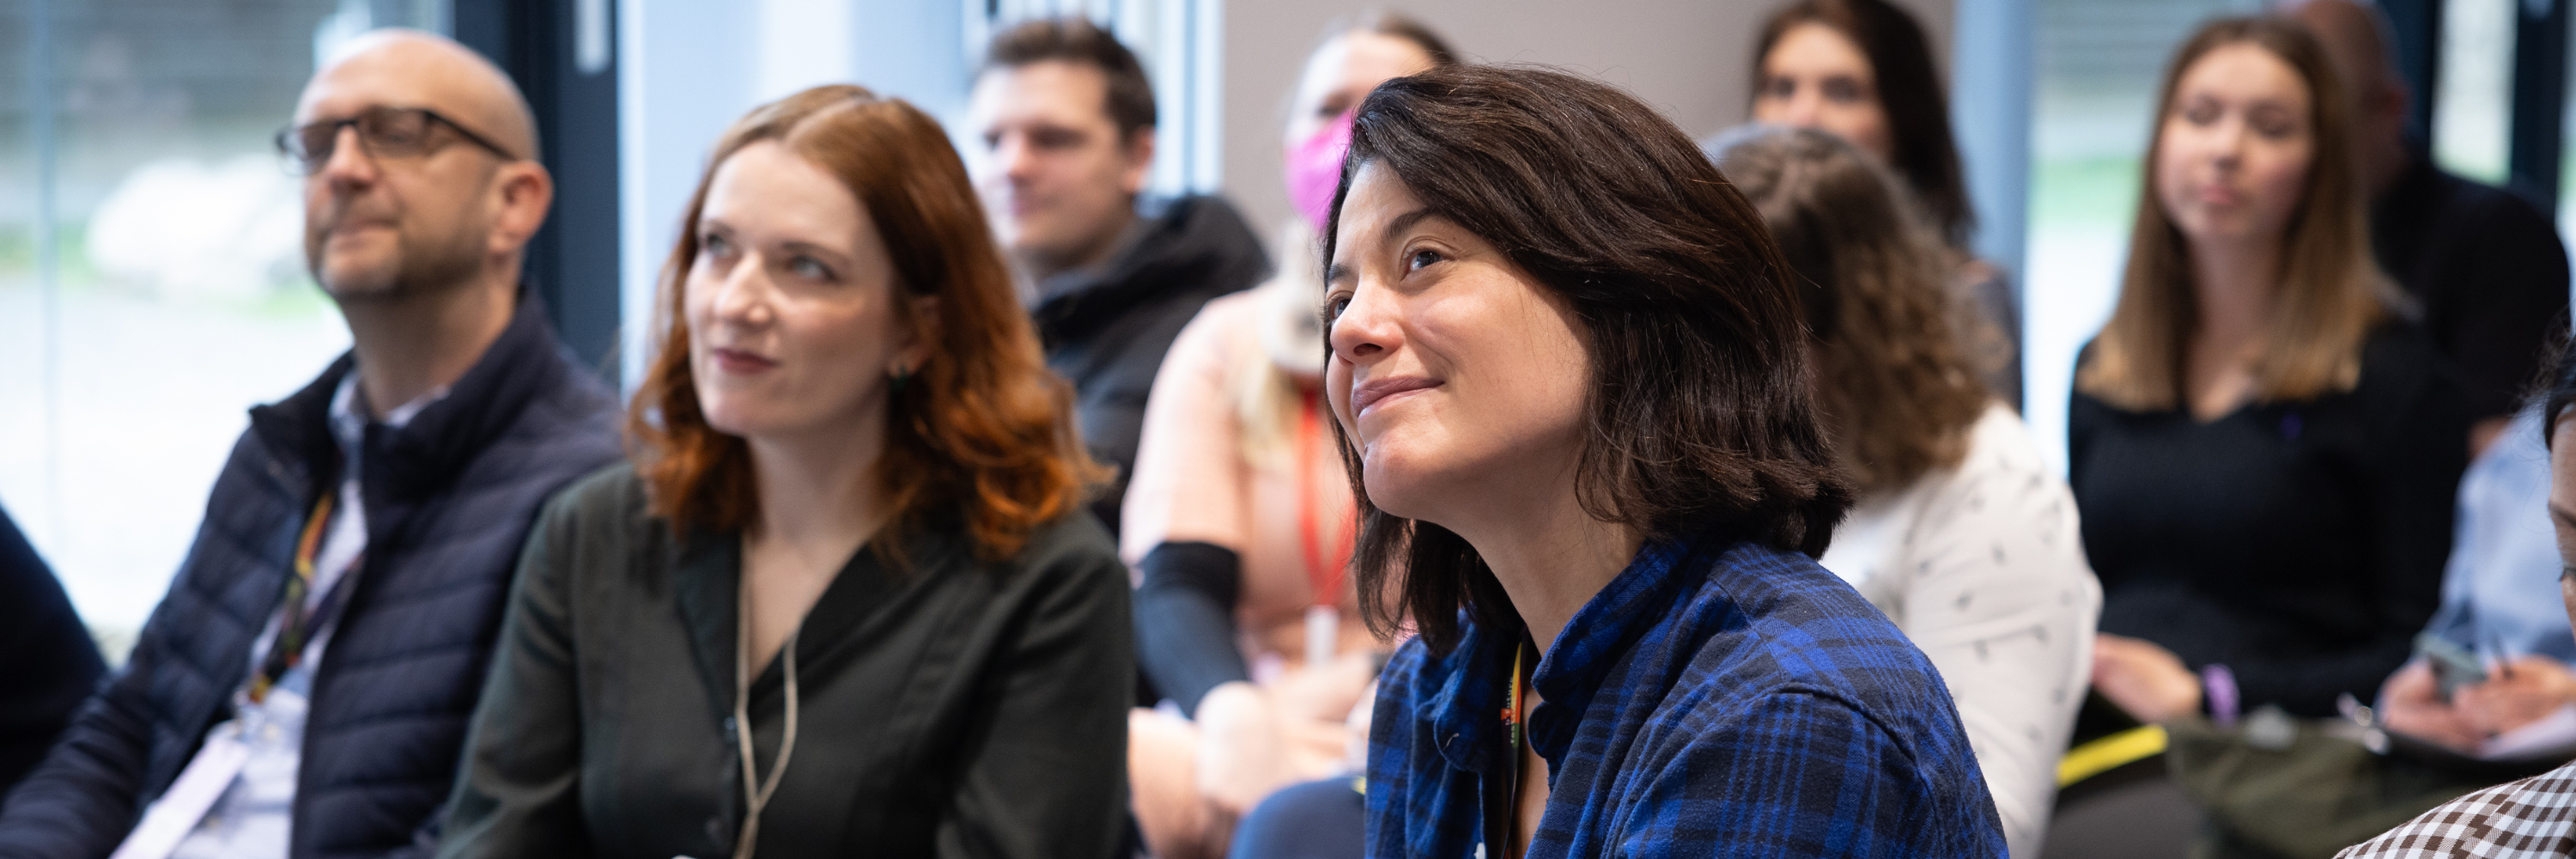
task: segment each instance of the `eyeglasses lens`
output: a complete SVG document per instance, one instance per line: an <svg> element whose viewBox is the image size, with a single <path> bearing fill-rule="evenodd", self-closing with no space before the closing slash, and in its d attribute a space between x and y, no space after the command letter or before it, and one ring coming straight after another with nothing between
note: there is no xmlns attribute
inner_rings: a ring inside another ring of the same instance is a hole
<svg viewBox="0 0 2576 859"><path fill-rule="evenodd" d="M403 158L420 154L427 136L428 114L419 109L374 108L349 119L314 123L291 129L279 136L280 151L304 174L318 173L333 157L342 127L355 127L369 155L378 157Z"/></svg>

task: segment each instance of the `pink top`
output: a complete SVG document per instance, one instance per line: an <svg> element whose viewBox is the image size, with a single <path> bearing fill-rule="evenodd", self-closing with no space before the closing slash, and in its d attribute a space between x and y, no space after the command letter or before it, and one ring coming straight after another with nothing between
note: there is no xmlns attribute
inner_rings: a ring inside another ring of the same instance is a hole
<svg viewBox="0 0 2576 859"><path fill-rule="evenodd" d="M1331 603L1341 609L1337 653L1377 647L1359 621L1349 576L1309 569L1309 555L1331 559L1350 545L1354 504L1349 481L1334 445L1329 411L1320 413L1319 432L1300 433L1301 410L1291 401L1273 409L1272 450L1260 456L1248 453L1240 401L1269 374L1282 373L1262 349L1260 326L1268 307L1254 291L1212 299L1178 336L1166 356L1150 395L1122 517L1121 554L1133 569L1150 550L1164 542L1204 542L1232 550L1240 557L1243 580L1237 616L1247 662L1259 666L1274 654L1285 668L1297 666L1305 653L1304 611L1318 602L1310 579L1340 579ZM1297 398L1316 396L1317 379L1293 376ZM1302 532L1308 522L1316 533L1312 548ZM1300 504L1313 505L1302 523Z"/></svg>

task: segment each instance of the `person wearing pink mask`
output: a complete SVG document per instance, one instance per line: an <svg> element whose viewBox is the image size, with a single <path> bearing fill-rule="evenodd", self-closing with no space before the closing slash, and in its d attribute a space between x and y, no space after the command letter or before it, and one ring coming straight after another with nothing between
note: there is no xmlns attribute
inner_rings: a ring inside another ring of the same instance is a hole
<svg viewBox="0 0 2576 859"><path fill-rule="evenodd" d="M1322 293L1312 244L1338 183L1353 109L1378 83L1455 62L1444 41L1410 18L1379 12L1335 23L1310 57L1294 94L1283 140L1285 181L1299 216L1283 227L1281 274L1253 290L1212 300L1177 337L1154 382L1122 515L1121 554L1140 575L1135 604L1140 664L1153 690L1176 707L1131 713L1129 757L1137 819L1148 847L1160 857L1223 856L1243 814L1284 785L1342 776L1329 788L1347 796L1349 855L1358 855L1360 805L1348 782L1366 733L1349 723L1385 654L1360 622L1346 570L1355 529L1355 507L1319 397L1324 346L1316 315Z"/></svg>

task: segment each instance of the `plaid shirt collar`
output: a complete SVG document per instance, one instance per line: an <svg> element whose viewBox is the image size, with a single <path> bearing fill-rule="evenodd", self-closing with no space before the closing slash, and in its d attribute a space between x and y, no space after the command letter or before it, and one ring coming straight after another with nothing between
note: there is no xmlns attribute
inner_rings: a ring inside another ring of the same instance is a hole
<svg viewBox="0 0 2576 859"><path fill-rule="evenodd" d="M1553 769L1560 766L1575 736L1581 714L1587 710L1620 655L1667 610L1680 582L1673 574L1707 537L1649 540L1629 565L1574 615L1537 664L1531 685L1542 701L1531 717L1531 743ZM1525 634L1519 629L1498 631L1466 623L1459 643L1446 658L1448 679L1420 714L1440 739L1439 751L1452 767L1481 774L1489 774L1503 748L1501 716L1508 705L1508 682L1514 643Z"/></svg>

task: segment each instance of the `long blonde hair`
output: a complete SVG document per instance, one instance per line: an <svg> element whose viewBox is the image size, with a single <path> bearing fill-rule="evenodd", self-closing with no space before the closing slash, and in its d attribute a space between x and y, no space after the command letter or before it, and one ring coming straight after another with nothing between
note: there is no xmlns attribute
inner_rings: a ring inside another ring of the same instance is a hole
<svg viewBox="0 0 2576 859"><path fill-rule="evenodd" d="M2323 47L2299 24L2272 17L2235 17L2207 22L2182 47L2164 75L2121 292L2115 309L2077 373L2075 389L2121 408L2142 412L2173 409L2183 402L2184 355L2198 315L2189 247L2156 193L2154 177L2163 151L2163 125L2173 109L2180 77L2199 59L2220 47L2252 43L2289 65L2308 85L2313 152L2301 203L2285 230L2279 289L2254 371L2258 398L2271 401L2307 399L2352 388L2359 380L2361 347L2372 330L2389 315L2390 286L2370 254L2363 196L2350 140L2348 106Z"/></svg>

